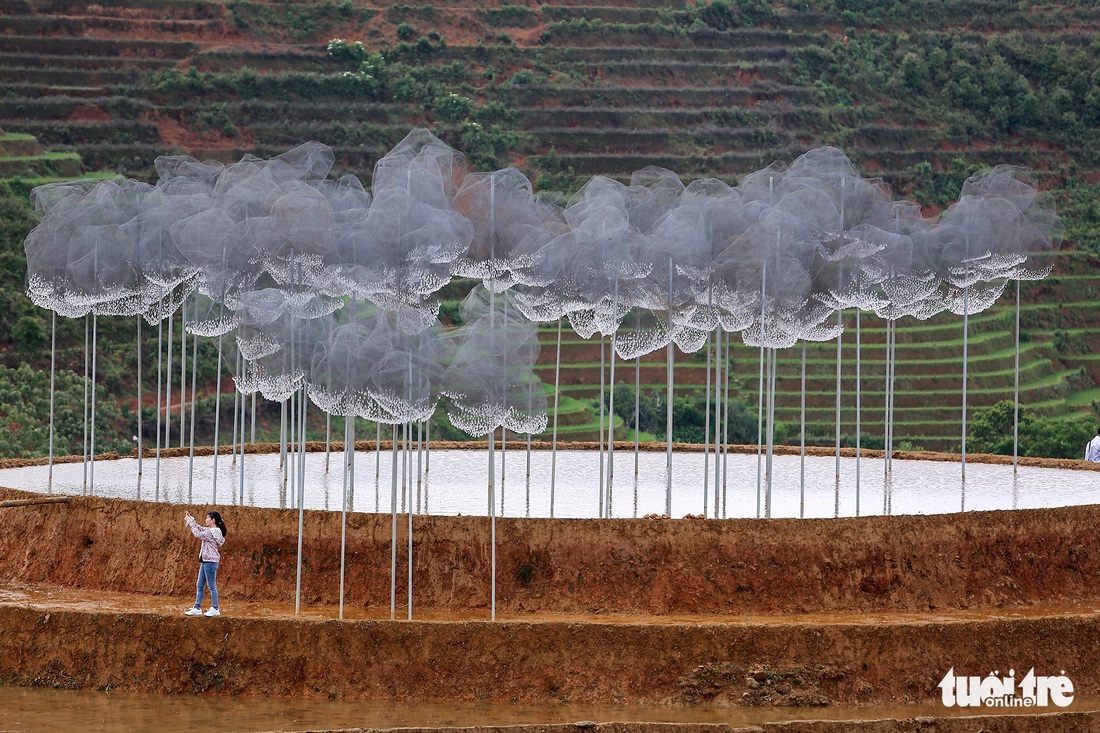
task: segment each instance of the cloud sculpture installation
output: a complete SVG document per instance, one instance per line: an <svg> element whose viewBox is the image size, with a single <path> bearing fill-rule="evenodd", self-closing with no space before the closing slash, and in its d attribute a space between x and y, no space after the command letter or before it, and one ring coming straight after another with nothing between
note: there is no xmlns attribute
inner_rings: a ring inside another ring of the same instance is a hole
<svg viewBox="0 0 1100 733"><path fill-rule="evenodd" d="M972 315L993 304L1009 280L1045 278L1062 233L1051 199L1023 169L1003 165L977 174L964 183L961 198L938 218L925 217L915 204L893 201L882 182L861 177L844 153L832 147L810 151L786 167L780 163L744 176L734 188L713 178L683 183L675 172L651 167L635 173L628 185L597 175L565 203L535 193L520 171L471 172L463 156L426 130L415 130L377 163L369 192L354 176L331 177L334 155L315 141L268 160L249 156L229 166L175 155L158 158L156 184L122 180L49 184L32 192L39 225L26 237L27 293L36 304L68 317L96 314L144 315L152 323L169 314L195 289L202 297L187 319L190 332L204 336L235 334L245 366L237 387L277 399L306 384L321 409L389 422L425 419L442 393L450 396L453 416L464 430L481 436L495 425L527 433L545 428L545 396L531 369L538 346L533 323L568 318L580 335L613 334L619 357L632 358L674 343L685 351L697 351L715 328L740 333L746 343L782 348L804 340L828 340L840 334L837 309L870 310L885 318L928 317L945 310ZM495 295L478 288L464 306L467 320L452 343L437 320L439 291L456 276L480 279Z"/></svg>

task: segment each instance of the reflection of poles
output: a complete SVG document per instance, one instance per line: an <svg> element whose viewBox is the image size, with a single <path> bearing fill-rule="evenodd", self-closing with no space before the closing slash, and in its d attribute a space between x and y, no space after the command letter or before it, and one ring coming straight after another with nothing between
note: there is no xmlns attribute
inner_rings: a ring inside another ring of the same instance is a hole
<svg viewBox="0 0 1100 733"><path fill-rule="evenodd" d="M1018 471L1019 423L1019 387L1020 365L1020 281L1016 280L1016 289L1015 328L1015 353L1014 376L1014 419L1013 442L1013 468L1014 476Z"/></svg>
<svg viewBox="0 0 1100 733"><path fill-rule="evenodd" d="M96 419L96 409L97 339L97 315L93 313L92 340L92 361L90 390L91 394L90 432L89 465L89 490L94 496L95 437Z"/></svg>
<svg viewBox="0 0 1100 733"><path fill-rule="evenodd" d="M47 494L52 494L52 485L54 454L54 448L55 400L55 374L56 352L56 310L52 314L51 339L51 361L50 384L50 408L48 474L48 487Z"/></svg>
<svg viewBox="0 0 1100 733"><path fill-rule="evenodd" d="M550 517L554 518L554 506L556 475L556 462L557 440L558 419L560 388L560 366L562 321L559 317L557 333L557 342L555 368L554 397L554 417L552 435L551 473L550 492Z"/></svg>
<svg viewBox="0 0 1100 733"><path fill-rule="evenodd" d="M800 518L804 518L805 490L806 425L806 342L803 341L801 368L800 420Z"/></svg>

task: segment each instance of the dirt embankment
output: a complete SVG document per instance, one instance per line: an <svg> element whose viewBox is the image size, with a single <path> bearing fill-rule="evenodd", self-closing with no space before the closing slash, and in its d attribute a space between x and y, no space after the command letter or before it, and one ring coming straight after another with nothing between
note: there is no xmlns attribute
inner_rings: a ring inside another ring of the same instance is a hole
<svg viewBox="0 0 1100 733"><path fill-rule="evenodd" d="M1095 696L1100 688L1100 619L1097 615L924 623L683 623L457 622L411 621L311 621L223 616L215 620L147 613L95 613L0 605L0 682L89 689L114 689L162 694L205 693L369 699L678 704L738 706L931 703L939 699L937 684L947 670L989 675L982 661L1039 673L1066 668L1078 696Z"/></svg>
<svg viewBox="0 0 1100 733"><path fill-rule="evenodd" d="M497 519L497 608L509 612L739 615L841 611L904 611L1084 602L1100 596L1100 505L1051 509L818 520L660 520ZM0 548L0 580L147 594L188 596L193 584L198 543L183 526L184 506L86 497L62 504L4 509ZM447 610L486 608L490 602L490 521L482 517L413 517L414 607ZM229 602L293 599L296 579L298 515L296 511L220 506L230 530L219 573L219 588ZM390 596L391 519L388 515L348 514L346 604L388 607ZM339 513L307 511L304 520L302 598L306 604L338 604L341 526ZM407 574L407 519L397 521L398 588ZM0 489L0 499L32 496L23 492Z"/></svg>

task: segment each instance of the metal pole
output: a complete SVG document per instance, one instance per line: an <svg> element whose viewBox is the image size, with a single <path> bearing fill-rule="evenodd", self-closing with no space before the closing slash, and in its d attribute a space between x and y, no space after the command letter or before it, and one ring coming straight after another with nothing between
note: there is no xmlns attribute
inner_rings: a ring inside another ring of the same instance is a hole
<svg viewBox="0 0 1100 733"><path fill-rule="evenodd" d="M860 492L861 486L860 482L861 476L860 470L861 450L861 325L860 308L856 307L855 312L856 338L856 459L855 483L856 489L856 517L860 516Z"/></svg>
<svg viewBox="0 0 1100 733"><path fill-rule="evenodd" d="M727 514L729 434L729 394L730 372L730 333L724 335L725 348L723 364L724 382L724 397L722 431L723 435L722 476L722 519L726 518Z"/></svg>
<svg viewBox="0 0 1100 733"><path fill-rule="evenodd" d="M233 396L233 416L232 423L233 427L232 440L232 444L233 448L231 465L235 465L237 458L237 444L238 432L237 434L239 407L242 409L243 395L239 394L234 383ZM235 372L240 375L240 366L241 358L238 351L235 361ZM243 443L243 433L241 437Z"/></svg>
<svg viewBox="0 0 1100 733"><path fill-rule="evenodd" d="M185 443L186 411L186 304L186 298L181 305L181 340L180 363L181 370L180 387L180 434L179 447L182 448Z"/></svg>
<svg viewBox="0 0 1100 733"><path fill-rule="evenodd" d="M344 594L344 586L346 571L346 529L348 478L349 436L348 422L345 415L344 426L344 453L342 487L341 530L340 569L339 598L339 618L343 620Z"/></svg>
<svg viewBox="0 0 1100 733"><path fill-rule="evenodd" d="M306 436L306 387L304 383L298 396L300 405L299 411L300 427L298 438L298 471L297 492L298 514L298 544L296 590L295 612L298 613L300 609L301 587L301 576L304 526L304 467Z"/></svg>
<svg viewBox="0 0 1100 733"><path fill-rule="evenodd" d="M197 347L198 339L197 335L192 335L192 345L193 349L192 354L191 411L190 434L189 439L190 443L188 477L188 502L191 503L192 497L193 473L195 438L196 407L197 403Z"/></svg>
<svg viewBox="0 0 1100 733"><path fill-rule="evenodd" d="M91 393L91 408L89 464L89 491L94 495L95 437L96 419L96 395L97 353L97 315L93 313L92 350Z"/></svg>
<svg viewBox="0 0 1100 733"><path fill-rule="evenodd" d="M174 334L173 317L174 313L170 312L168 318L166 373L165 407L164 442L163 444L165 449L171 448L171 416L172 372L173 334Z"/></svg>
<svg viewBox="0 0 1100 733"><path fill-rule="evenodd" d="M762 461L763 439L764 405L764 393L765 347L766 335L765 330L766 320L766 260L762 269L761 292L761 336L759 354L758 407L757 463L757 487L756 517L761 518L762 482Z"/></svg>
<svg viewBox="0 0 1100 733"><path fill-rule="evenodd" d="M722 372L721 367L722 343L724 334L720 325L716 333L715 364L715 413L714 418L715 436L714 497L714 518L718 519L721 505L720 498L721 451L722 443L722 405L721 384Z"/></svg>
<svg viewBox="0 0 1100 733"><path fill-rule="evenodd" d="M55 416L55 386L56 342L56 311L52 311L51 328L51 360L50 383L50 419L49 428L48 489L47 493L52 495L52 485L54 458Z"/></svg>
<svg viewBox="0 0 1100 733"><path fill-rule="evenodd" d="M331 441L331 414L326 413L326 437L325 460L325 472L329 472L330 463Z"/></svg>
<svg viewBox="0 0 1100 733"><path fill-rule="evenodd" d="M218 460L220 449L220 403L222 390L221 390L223 342L223 335L219 334L218 343L217 372L216 387L215 412L214 452L213 471L213 503L217 505L217 492Z"/></svg>
<svg viewBox="0 0 1100 733"><path fill-rule="evenodd" d="M962 394L961 433L961 477L965 483L966 453L967 406L968 347L968 303L969 285L964 287L964 316ZM967 280L969 278L967 265Z"/></svg>
<svg viewBox="0 0 1100 733"><path fill-rule="evenodd" d="M156 449L155 472L155 497L159 502L159 488L160 470L162 405L161 401L162 393L162 366L163 344L163 321L158 321L157 382L156 421Z"/></svg>
<svg viewBox="0 0 1100 733"><path fill-rule="evenodd" d="M615 368L618 321L618 280L616 279L614 286L612 325L614 329L611 335L610 350L610 366L608 415L609 421L607 442L608 441L606 498L606 517L611 518L612 512L614 465L614 424L615 416L614 412Z"/></svg>
<svg viewBox="0 0 1100 733"><path fill-rule="evenodd" d="M557 341L555 371L554 400L554 416L552 438L551 474L550 493L550 517L554 518L554 503L555 495L557 438L558 418L560 387L560 367L561 345L562 320L559 316L557 335Z"/></svg>
<svg viewBox="0 0 1100 733"><path fill-rule="evenodd" d="M667 364L666 369L667 377L666 432L666 515L672 517L672 435L674 388L674 348L672 314L673 298L673 262L670 257L669 265L668 321L669 339L667 350Z"/></svg>
<svg viewBox="0 0 1100 733"><path fill-rule="evenodd" d="M143 470L143 446L142 413L143 409L142 390L142 366L141 349L142 345L141 328L142 317L138 315L137 320L137 420L138 425L137 440L138 475L140 480ZM51 394L53 389L52 376L52 360L51 363ZM52 428L52 414L51 416L51 430ZM51 395L51 405L52 403L52 393Z"/></svg>
<svg viewBox="0 0 1100 733"><path fill-rule="evenodd" d="M801 370L800 432L800 518L804 518L805 488L806 426L806 342L803 340Z"/></svg>
<svg viewBox="0 0 1100 733"><path fill-rule="evenodd" d="M495 488L495 479L494 475L495 463L495 448L494 444L495 430L491 430L489 434L489 494L491 541L491 620L496 620L496 513L494 492Z"/></svg>
<svg viewBox="0 0 1100 733"><path fill-rule="evenodd" d="M708 500L709 491L710 429L711 366L711 348L712 334L708 334L706 348L707 357L705 403L704 458L703 497L703 517L707 516L709 511Z"/></svg>
<svg viewBox="0 0 1100 733"><path fill-rule="evenodd" d="M601 359L599 400L600 404L598 437L599 457L599 495L598 499L599 511L598 517L605 517L604 490L604 465L603 461L605 420L605 400L606 396L605 377L605 340L602 332L600 336Z"/></svg>
<svg viewBox="0 0 1100 733"><path fill-rule="evenodd" d="M1020 281L1016 280L1015 334L1014 390L1014 419L1013 442L1013 468L1014 476L1018 471L1019 433L1019 389L1020 367Z"/></svg>
<svg viewBox="0 0 1100 733"><path fill-rule="evenodd" d="M82 494L86 494L88 487L88 447L89 425L89 377L90 361L89 320L86 314L85 319L84 382L84 412L83 435L83 473Z"/></svg>
<svg viewBox="0 0 1100 733"><path fill-rule="evenodd" d="M840 474L840 462L841 452L840 448L841 434L841 396L842 392L841 385L842 363L842 342L843 330L838 333L837 340L836 373L836 413L835 436L835 480L839 492ZM843 308L837 310L837 318L838 328L843 329Z"/></svg>
<svg viewBox="0 0 1100 733"><path fill-rule="evenodd" d="M391 474L391 602L390 606L391 620L395 620L396 602L396 558L397 552L396 548L397 530L398 452L398 431L395 423L393 427Z"/></svg>

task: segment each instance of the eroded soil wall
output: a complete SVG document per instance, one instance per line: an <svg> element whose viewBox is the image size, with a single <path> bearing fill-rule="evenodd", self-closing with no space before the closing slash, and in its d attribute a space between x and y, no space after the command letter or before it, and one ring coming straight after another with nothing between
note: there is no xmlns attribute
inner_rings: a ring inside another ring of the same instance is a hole
<svg viewBox="0 0 1100 733"><path fill-rule="evenodd" d="M1100 598L1100 506L1049 509L819 520L497 519L498 609L504 612L529 612L732 615L832 611L899 611L1067 603ZM199 543L183 526L185 508L200 516L208 508L88 497L61 504L0 509L0 580L188 597L192 592ZM491 551L487 518L415 516L413 523L414 605L421 608L467 609L488 607ZM225 602L293 599L296 575L298 511L219 507L230 529L217 582ZM388 515L348 514L346 604L389 607L391 520ZM339 512L306 511L304 520L302 600L309 605L338 603L341 521ZM407 518L397 518L398 588L406 578ZM0 499L35 495L0 488Z"/></svg>
<svg viewBox="0 0 1100 733"><path fill-rule="evenodd" d="M1100 689L1100 617L1093 615L1054 618L868 625L646 623L626 624L528 622L316 622L287 619L196 619L152 614L106 614L0 606L0 679L16 683L166 693L222 692L231 694L393 699L676 703L769 704L781 698L788 704L930 702L938 698L937 682L949 668L978 675L976 660L994 660L998 666L1044 671L1056 649L1057 664L1071 671L1076 696L1095 696ZM748 681L757 668L766 674L756 688Z"/></svg>

